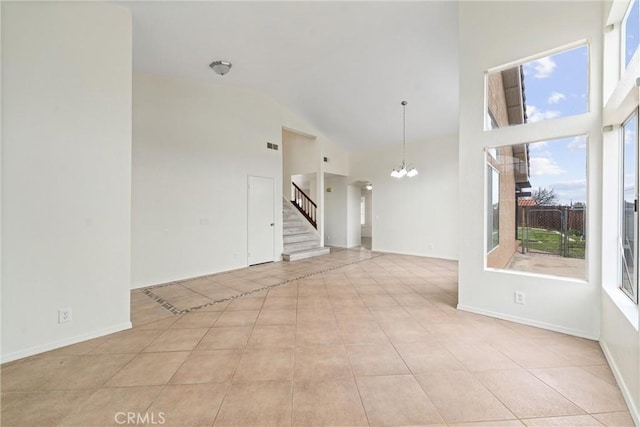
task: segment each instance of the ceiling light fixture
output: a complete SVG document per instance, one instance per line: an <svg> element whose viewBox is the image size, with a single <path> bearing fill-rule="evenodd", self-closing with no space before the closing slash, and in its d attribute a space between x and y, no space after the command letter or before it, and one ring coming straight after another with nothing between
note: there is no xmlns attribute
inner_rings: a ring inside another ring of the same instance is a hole
<svg viewBox="0 0 640 427"><path fill-rule="evenodd" d="M373 187L371 183L367 183L365 186L365 189L369 191L371 191Z"/></svg>
<svg viewBox="0 0 640 427"><path fill-rule="evenodd" d="M213 61L209 66L213 71L222 76L229 72L229 71L232 66L231 62L220 60L216 60L218 61Z"/></svg>
<svg viewBox="0 0 640 427"><path fill-rule="evenodd" d="M403 108L403 135L402 158L402 163L398 169L393 169L390 175L395 178L401 178L405 176L412 177L418 175L418 171L413 167L407 170L405 161L406 133L406 109L407 101L402 101L401 104Z"/></svg>

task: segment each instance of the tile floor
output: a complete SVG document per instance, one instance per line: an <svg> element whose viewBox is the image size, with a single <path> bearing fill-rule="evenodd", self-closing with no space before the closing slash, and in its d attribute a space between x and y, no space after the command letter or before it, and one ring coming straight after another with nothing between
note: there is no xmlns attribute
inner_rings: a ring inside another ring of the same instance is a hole
<svg viewBox="0 0 640 427"><path fill-rule="evenodd" d="M173 426L365 426L369 425L588 426L629 426L633 424L615 381L596 342L455 310L457 263L443 260L355 251L336 251L324 257L290 263L273 263L131 293L133 329L2 365L1 417L3 426L95 426L143 424ZM185 314L175 315L160 304L171 306ZM241 297L215 302L246 293Z"/></svg>

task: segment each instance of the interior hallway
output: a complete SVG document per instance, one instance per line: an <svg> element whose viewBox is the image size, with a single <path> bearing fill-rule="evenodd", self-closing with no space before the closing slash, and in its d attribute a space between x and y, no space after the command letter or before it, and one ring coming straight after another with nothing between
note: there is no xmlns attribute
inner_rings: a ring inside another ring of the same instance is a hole
<svg viewBox="0 0 640 427"><path fill-rule="evenodd" d="M147 422L165 420L164 425L216 426L317 425L484 425L488 426L547 425L632 426L628 411L597 342L481 316L456 310L457 262L437 259L355 251L335 250L327 256L290 263L273 263L144 290L131 291L133 329L2 365L2 426L38 426L61 425L89 426L118 425L123 413L147 414Z"/></svg>

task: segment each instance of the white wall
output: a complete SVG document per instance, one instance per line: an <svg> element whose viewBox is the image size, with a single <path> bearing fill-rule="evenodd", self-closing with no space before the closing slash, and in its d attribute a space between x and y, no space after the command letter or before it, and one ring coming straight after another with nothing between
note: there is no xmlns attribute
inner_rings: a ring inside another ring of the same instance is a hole
<svg viewBox="0 0 640 427"><path fill-rule="evenodd" d="M603 219L602 242L602 329L600 342L608 361L622 391L636 424L640 426L640 358L639 307L622 293L619 287L620 277L619 222L621 205L620 196L620 128L616 126L614 130L603 134ZM604 65L603 76L604 98L603 123L607 125L619 125L637 108L640 91L635 84L640 68L640 55L639 51L624 72L620 73L620 25L615 25L613 30L604 33ZM603 26L620 23L623 18L628 2L610 2L606 5Z"/></svg>
<svg viewBox="0 0 640 427"><path fill-rule="evenodd" d="M367 190L365 189L361 191L361 195L365 197L365 224L361 225L361 237L372 237L372 223L373 219L372 210L372 206L373 190Z"/></svg>
<svg viewBox="0 0 640 427"><path fill-rule="evenodd" d="M324 174L325 193L324 198L325 205L324 226L324 240L326 245L338 247L347 247L348 242L347 233L347 221L348 217L347 202L347 178L343 176L339 176L331 174Z"/></svg>
<svg viewBox="0 0 640 427"><path fill-rule="evenodd" d="M129 328L130 248L131 110L132 29L130 11L109 3L25 2L2 2L2 13L2 362L7 361L120 330ZM72 308L72 322L58 324L58 308Z"/></svg>
<svg viewBox="0 0 640 427"><path fill-rule="evenodd" d="M347 248L360 246L361 242L360 206L361 190L359 186L349 185L347 188Z"/></svg>
<svg viewBox="0 0 640 427"><path fill-rule="evenodd" d="M281 143L280 107L270 99L256 92L231 87L202 84L176 79L136 73L134 77L134 126L132 200L132 268L133 286L138 287L208 274L247 266L247 176L251 175L274 178L276 192L274 198L276 224L274 256L278 259L282 251L282 193L282 161L281 152L267 149L266 142Z"/></svg>
<svg viewBox="0 0 640 427"><path fill-rule="evenodd" d="M315 138L305 135L299 134L289 130L283 129L282 133L283 183L283 192L288 198L291 193L291 175L304 175L309 176L317 173L320 169L320 143ZM314 187L313 192L315 193L317 189ZM310 193L306 193L311 197Z"/></svg>
<svg viewBox="0 0 640 427"><path fill-rule="evenodd" d="M401 146L355 152L351 157L350 167L351 173L350 180L368 181L372 182L374 195L371 208L373 220L372 250L451 259L458 259L458 233L459 225L457 221L458 209L458 141L455 134L425 142L407 144L406 161L416 167L420 173L417 177L398 179L390 177L391 170L401 162Z"/></svg>
<svg viewBox="0 0 640 427"><path fill-rule="evenodd" d="M313 189L310 195L317 204L317 212L318 232L321 239L321 245L324 245L324 217L325 213L324 190L325 186L324 181L324 172L347 176L349 171L349 153L343 149L334 141L324 135L319 129L309 122L286 108L282 108L281 113L282 126L286 129L315 138L317 151L312 154L312 161L319 163L315 191ZM330 157L327 163L322 162L325 156Z"/></svg>
<svg viewBox="0 0 640 427"><path fill-rule="evenodd" d="M339 175L348 175L349 169L349 153L334 142L326 138L321 138L320 141L321 146L320 146L322 162L322 170L327 173L331 173ZM324 162L324 157L327 157L327 162Z"/></svg>
<svg viewBox="0 0 640 427"><path fill-rule="evenodd" d="M460 178L460 204L459 225L466 231L460 235L459 294L459 308L586 337L597 339L600 333L600 319L601 191L601 132L602 4L595 2L460 2L459 7L460 81L460 143L459 156ZM484 218L484 147L543 140L589 132L588 197L588 281L567 280L502 271L484 270L485 223ZM484 108L484 74L488 69L529 57L563 45L585 39L590 42L590 57L589 114L497 129L487 133L483 130ZM515 305L513 295L516 290L526 292L527 305ZM524 32L522 22L528 22Z"/></svg>

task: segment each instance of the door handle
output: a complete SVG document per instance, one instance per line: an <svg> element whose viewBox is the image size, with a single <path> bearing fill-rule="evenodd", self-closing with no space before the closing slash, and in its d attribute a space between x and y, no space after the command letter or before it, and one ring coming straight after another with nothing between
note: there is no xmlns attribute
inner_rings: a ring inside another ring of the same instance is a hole
<svg viewBox="0 0 640 427"><path fill-rule="evenodd" d="M272 223L269 225L273 227L275 224L276 223Z"/></svg>

